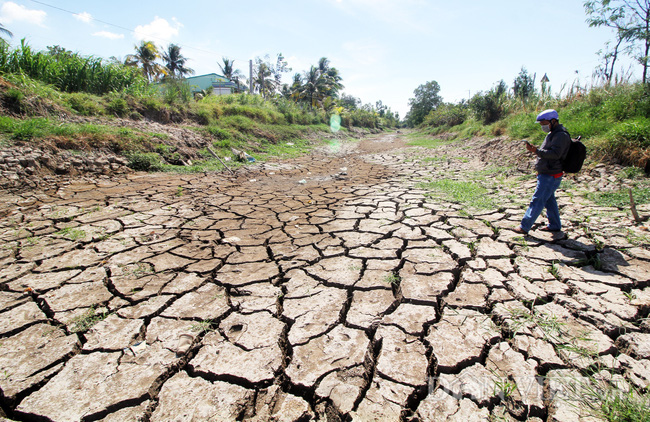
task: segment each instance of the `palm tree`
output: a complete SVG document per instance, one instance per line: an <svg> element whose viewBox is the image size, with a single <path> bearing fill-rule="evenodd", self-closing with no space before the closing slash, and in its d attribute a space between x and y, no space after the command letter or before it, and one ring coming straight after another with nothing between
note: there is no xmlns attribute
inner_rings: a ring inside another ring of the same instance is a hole
<svg viewBox="0 0 650 422"><path fill-rule="evenodd" d="M183 77L186 75L190 75L195 73L193 69L185 67L187 60L180 52L180 47L175 44L169 44L167 51L163 53L162 57L166 67L169 72L169 76L176 77Z"/></svg>
<svg viewBox="0 0 650 422"><path fill-rule="evenodd" d="M234 69L234 60L232 60L222 57L223 65L219 63L219 66L224 77L236 83L239 91L240 82L244 82L245 78L241 71L237 69Z"/></svg>
<svg viewBox="0 0 650 422"><path fill-rule="evenodd" d="M13 36L12 32L5 28L4 25L0 24L0 34L5 35L9 37L11 37ZM0 37L0 41L5 44L8 44L4 37Z"/></svg>
<svg viewBox="0 0 650 422"><path fill-rule="evenodd" d="M293 96L298 100L308 102L311 108L316 107L322 107L327 98L336 99L343 86L337 69L330 66L328 59L323 57L319 61L317 66L311 66L310 70L304 73L304 78L299 75L294 75L294 80L291 88L299 94Z"/></svg>
<svg viewBox="0 0 650 422"><path fill-rule="evenodd" d="M255 88L260 94L262 97L266 98L272 95L275 91L277 87L275 79L274 79L272 70L267 63L261 61L261 60L257 62L257 67L254 73L253 78L253 84Z"/></svg>
<svg viewBox="0 0 650 422"><path fill-rule="evenodd" d="M128 66L141 67L143 75L150 81L158 80L167 74L166 68L155 61L160 58L160 54L155 44L151 41L142 41L140 46L135 46L136 54L127 55L124 64Z"/></svg>
<svg viewBox="0 0 650 422"><path fill-rule="evenodd" d="M340 77L337 69L330 66L330 61L324 57L319 60L318 66L318 70L325 86L324 88L324 92L327 96L336 97L338 96L338 93L343 87L342 83L341 85L342 78Z"/></svg>
<svg viewBox="0 0 650 422"><path fill-rule="evenodd" d="M320 104L323 98L323 92L325 88L324 82L320 75L319 68L312 66L309 71L305 72L303 84L300 90L302 99L310 104L310 109Z"/></svg>

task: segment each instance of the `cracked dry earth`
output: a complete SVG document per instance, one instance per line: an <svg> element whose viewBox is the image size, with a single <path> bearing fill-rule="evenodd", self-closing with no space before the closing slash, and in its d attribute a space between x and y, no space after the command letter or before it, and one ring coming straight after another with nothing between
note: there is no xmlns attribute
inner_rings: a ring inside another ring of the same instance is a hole
<svg viewBox="0 0 650 422"><path fill-rule="evenodd" d="M279 163L264 163L231 175L136 174L117 179L73 180L44 192L2 193L0 236L0 383L5 421L288 421L329 420L380 421L597 420L573 403L566 380L616 381L619 388L647 389L650 382L650 253L638 239L647 239L622 210L599 207L577 195L559 192L566 235L532 232L525 239L514 232L534 187L534 180L495 184L489 192L499 197L499 208L475 213L445 199L430 199L417 183L438 178L462 179L487 163L443 158L451 151L405 147L398 134L369 138L335 154L327 151ZM574 180L572 191L607 186L607 175L586 172ZM436 162L422 158L441 155Z"/></svg>

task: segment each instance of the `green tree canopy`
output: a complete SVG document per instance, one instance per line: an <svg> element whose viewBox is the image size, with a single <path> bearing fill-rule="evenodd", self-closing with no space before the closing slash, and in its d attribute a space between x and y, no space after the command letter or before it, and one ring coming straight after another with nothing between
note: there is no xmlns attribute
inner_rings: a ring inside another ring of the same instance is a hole
<svg viewBox="0 0 650 422"><path fill-rule="evenodd" d="M416 126L422 123L429 112L433 110L442 103L442 98L439 94L440 90L439 84L435 81L431 81L419 86L419 87L414 90L414 98L409 99L410 110L407 115L406 119L409 126Z"/></svg>
<svg viewBox="0 0 650 422"><path fill-rule="evenodd" d="M525 102L535 91L534 83L535 85L536 73L531 77L528 73L524 66L522 67L520 73L515 79L513 83L513 90L514 96L521 99Z"/></svg>
<svg viewBox="0 0 650 422"><path fill-rule="evenodd" d="M591 0L583 2L588 17L587 21L591 27L607 26L616 30L617 41L615 53L622 42L640 46L640 49L634 56L643 67L642 83L648 83L648 69L650 49L650 0ZM605 57L615 61L615 57L611 53Z"/></svg>
<svg viewBox="0 0 650 422"><path fill-rule="evenodd" d="M187 59L181 54L179 45L174 44L170 44L167 49L162 56L164 64L168 71L169 76L174 77L185 77L183 76L194 74L194 70L185 66L187 61Z"/></svg>
<svg viewBox="0 0 650 422"><path fill-rule="evenodd" d="M135 54L128 55L125 60L125 65L136 67L140 67L143 74L147 80L152 81L158 80L167 74L166 68L155 61L161 57L157 47L152 41L142 41L140 45L135 45Z"/></svg>
<svg viewBox="0 0 650 422"><path fill-rule="evenodd" d="M243 74L240 70L234 68L234 62L236 61L223 57L222 58L222 63L218 63L220 68L223 76L234 82L238 85L245 83L246 79Z"/></svg>

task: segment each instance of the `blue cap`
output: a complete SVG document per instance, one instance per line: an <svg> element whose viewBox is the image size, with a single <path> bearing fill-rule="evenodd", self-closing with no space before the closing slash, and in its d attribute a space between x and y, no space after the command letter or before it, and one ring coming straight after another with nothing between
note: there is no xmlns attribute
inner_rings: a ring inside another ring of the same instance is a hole
<svg viewBox="0 0 650 422"><path fill-rule="evenodd" d="M549 121L553 119L559 120L559 116L556 110L552 109L547 109L540 113L537 117L536 121L540 121L545 120Z"/></svg>

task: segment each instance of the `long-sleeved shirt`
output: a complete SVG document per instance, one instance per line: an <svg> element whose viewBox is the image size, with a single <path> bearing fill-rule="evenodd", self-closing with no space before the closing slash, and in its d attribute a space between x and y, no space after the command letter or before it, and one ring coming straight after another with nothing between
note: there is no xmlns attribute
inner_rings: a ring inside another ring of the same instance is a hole
<svg viewBox="0 0 650 422"><path fill-rule="evenodd" d="M535 168L539 174L557 174L562 173L562 160L566 157L571 141L570 135L562 125L558 124L546 137L541 146L537 148L536 155L538 156L535 166Z"/></svg>

